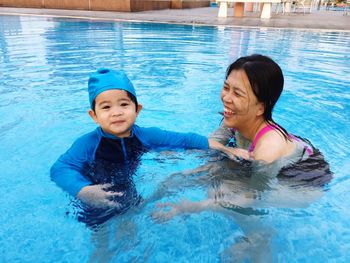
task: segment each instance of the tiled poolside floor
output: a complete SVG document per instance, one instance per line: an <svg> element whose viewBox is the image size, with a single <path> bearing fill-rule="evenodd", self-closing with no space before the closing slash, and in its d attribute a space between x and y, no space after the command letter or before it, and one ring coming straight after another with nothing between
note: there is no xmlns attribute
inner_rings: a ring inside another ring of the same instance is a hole
<svg viewBox="0 0 350 263"><path fill-rule="evenodd" d="M195 24L216 25L244 26L253 27L297 28L332 30L343 30L350 31L350 14L344 15L343 11L334 11L316 10L310 14L296 13L276 14L274 12L271 19L261 19L258 13L245 13L245 17L241 18L233 18L233 8L229 9L229 18L217 18L218 7L212 7L176 10L174 9L148 11L128 13L129 12L114 12L92 11L70 10L46 9L18 8L14 8L0 7L0 14L9 14L36 15L51 16L74 17L93 19L112 20L144 21L157 22Z"/></svg>

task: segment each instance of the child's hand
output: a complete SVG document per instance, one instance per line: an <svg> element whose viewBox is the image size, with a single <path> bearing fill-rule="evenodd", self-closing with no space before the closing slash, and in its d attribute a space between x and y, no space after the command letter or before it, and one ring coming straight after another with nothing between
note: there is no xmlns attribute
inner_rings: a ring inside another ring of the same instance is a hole
<svg viewBox="0 0 350 263"><path fill-rule="evenodd" d="M116 208L120 206L119 202L112 201L113 197L117 196L121 196L124 194L121 192L117 192L105 191L112 185L108 184L99 184L97 185L92 185L84 187L80 190L77 196L81 201L91 206L99 208Z"/></svg>

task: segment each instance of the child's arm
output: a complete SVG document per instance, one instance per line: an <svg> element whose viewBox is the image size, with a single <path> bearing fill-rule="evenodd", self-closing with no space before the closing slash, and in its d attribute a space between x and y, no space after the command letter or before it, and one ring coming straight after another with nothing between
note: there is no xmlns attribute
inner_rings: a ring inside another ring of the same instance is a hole
<svg viewBox="0 0 350 263"><path fill-rule="evenodd" d="M141 128L135 125L134 131L136 136L143 142L145 146L152 148L166 148L171 149L175 148L194 149L206 149L210 148L216 150L218 150L226 154L233 159L240 158L248 160L250 157L249 152L243 149L226 147L215 139L209 139L205 137L195 133L182 133L163 130L156 128ZM227 130L229 128L222 128L223 130Z"/></svg>
<svg viewBox="0 0 350 263"><path fill-rule="evenodd" d="M92 184L87 178L83 176L82 171L84 164L87 160L85 160L81 155L80 159L76 153L80 150L79 149L83 151L83 148L80 147L75 143L66 153L60 156L60 157L54 164L51 168L50 173L51 179L61 188L72 196L76 197L78 193L82 188Z"/></svg>
<svg viewBox="0 0 350 263"><path fill-rule="evenodd" d="M208 138L195 133L183 133L168 131L157 128L151 127L153 128L142 128L135 125L134 128L135 135L137 136L146 147L153 148L176 149L176 148L189 149L208 149L209 145Z"/></svg>
<svg viewBox="0 0 350 263"><path fill-rule="evenodd" d="M81 137L69 148L67 152L60 156L51 168L50 172L52 180L60 187L74 197L78 198L85 203L92 206L98 207L113 206L117 205L110 200L114 196L120 196L122 193L110 192L107 191L108 185L92 185L92 182L87 179L83 174L85 167L89 164L94 153L95 146L97 141L94 132Z"/></svg>

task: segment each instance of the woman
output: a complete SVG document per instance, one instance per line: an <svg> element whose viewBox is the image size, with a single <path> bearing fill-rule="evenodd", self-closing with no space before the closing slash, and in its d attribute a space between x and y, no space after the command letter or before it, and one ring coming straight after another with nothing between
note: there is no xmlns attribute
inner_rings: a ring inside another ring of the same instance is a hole
<svg viewBox="0 0 350 263"><path fill-rule="evenodd" d="M272 229L259 221L263 214L269 212L264 208L279 207L305 207L322 195L323 190L321 186L329 182L332 177L328 164L324 159L321 153L308 142L290 134L272 119L272 111L283 90L284 78L280 67L270 58L260 55L253 55L245 57L241 57L229 66L221 93L221 98L223 105L223 125L210 137L221 143L232 147L216 147L240 162L235 162L225 159L213 162L190 173L199 173L194 177L182 178L188 184L189 180L208 183L208 199L197 201L184 200L178 203L164 203L157 206L166 208L153 213L153 217L158 221L168 220L179 214L188 213L198 213L209 210L222 213L233 218L245 234L245 239L234 243L230 248L224 250L222 257L242 261L249 258L253 261L271 261L270 246ZM162 183L161 189L183 189L178 179L172 176L169 181ZM241 162L241 158L250 160L250 162Z"/></svg>
<svg viewBox="0 0 350 263"><path fill-rule="evenodd" d="M272 111L282 92L284 81L282 70L271 58L261 55L253 55L239 58L228 67L221 94L221 98L223 105L223 125L210 137L225 145L234 147L216 147L220 150L231 156L233 160L249 159L248 165L229 165L227 161L210 163L190 173L200 173L207 170L209 180L215 179L215 187L208 190L208 200L197 202L184 201L179 204L169 204L173 208L170 212L157 214L167 219L181 212L198 212L209 209L217 210L226 207L259 207L280 206L287 207L309 205L309 201L319 197L322 190L319 186L323 186L331 180L332 176L327 163L320 152L307 141L287 133L287 131L273 120ZM289 188L294 185L304 185L308 188L301 188L303 200L298 200L289 192ZM169 178L162 188L174 186L171 182L175 178ZM276 185L276 175L280 181ZM306 198L306 193L310 194L310 198ZM291 201L298 201L292 205ZM308 186L317 186L312 189Z"/></svg>
<svg viewBox="0 0 350 263"><path fill-rule="evenodd" d="M313 154L313 149L310 144L292 135L288 134L286 130L275 122L272 117L272 111L283 90L284 78L280 67L271 59L265 56L259 55L253 55L245 57L241 57L229 66L226 75L221 94L221 98L223 103L223 126L211 136L225 145L230 138L234 138L236 142L234 146L248 150L249 154L254 160L269 163L279 160L280 164L279 169L290 163L305 159ZM229 150L237 156L237 150L231 150ZM245 154L240 157L246 158Z"/></svg>

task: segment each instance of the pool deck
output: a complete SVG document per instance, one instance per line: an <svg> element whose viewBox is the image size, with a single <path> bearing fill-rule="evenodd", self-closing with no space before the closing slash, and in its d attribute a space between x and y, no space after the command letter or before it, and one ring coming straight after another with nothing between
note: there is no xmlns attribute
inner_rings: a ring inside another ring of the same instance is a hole
<svg viewBox="0 0 350 263"><path fill-rule="evenodd" d="M39 16L62 17L116 21L136 21L184 24L199 25L225 26L240 27L253 27L292 28L315 30L338 31L350 31L350 12L346 15L341 11L335 11L315 10L312 14L294 13L277 14L273 12L271 19L261 19L258 13L246 12L245 17L241 18L233 17L233 9L229 7L228 18L217 18L218 7L209 7L190 9L174 9L158 10L138 12L116 12L94 11L71 10L51 9L15 8L0 7L0 15L22 15Z"/></svg>

